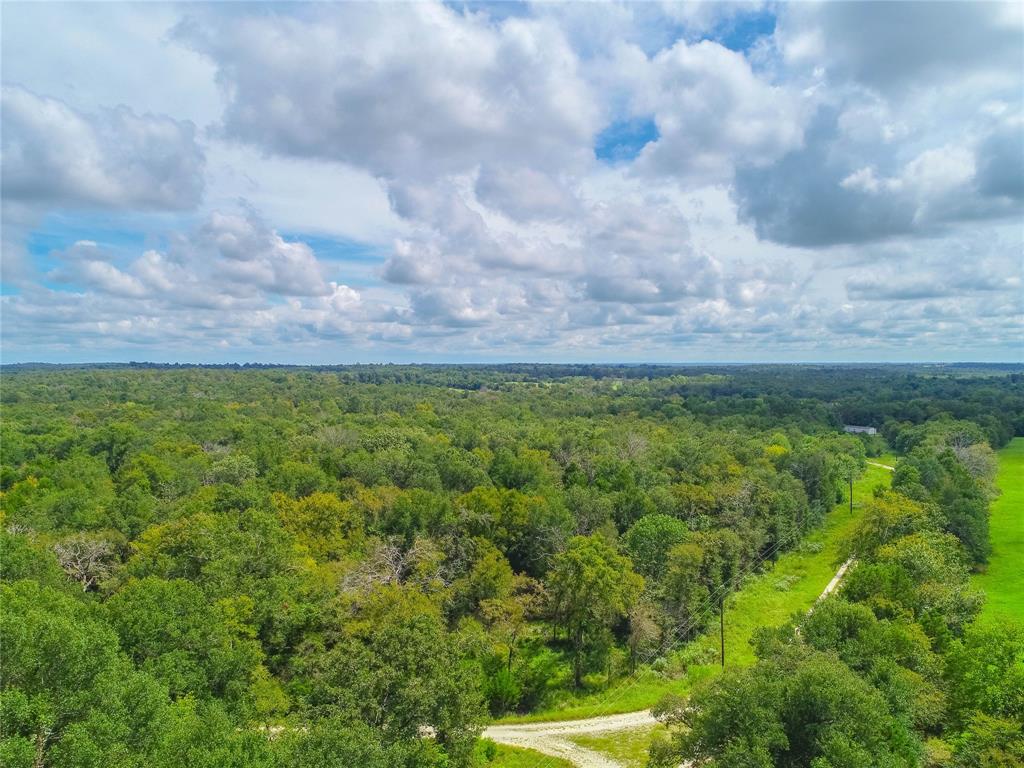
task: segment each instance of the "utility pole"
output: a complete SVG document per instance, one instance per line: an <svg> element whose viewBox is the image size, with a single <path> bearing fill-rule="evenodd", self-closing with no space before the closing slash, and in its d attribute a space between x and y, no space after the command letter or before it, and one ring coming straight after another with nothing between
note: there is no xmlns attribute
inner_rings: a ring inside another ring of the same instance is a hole
<svg viewBox="0 0 1024 768"><path fill-rule="evenodd" d="M850 513L853 514L853 472L851 471L849 478L849 503Z"/></svg>
<svg viewBox="0 0 1024 768"><path fill-rule="evenodd" d="M723 591L720 597L720 629L721 665L724 670L725 664L725 650L724 627L724 602L725 596L723 584Z"/></svg>

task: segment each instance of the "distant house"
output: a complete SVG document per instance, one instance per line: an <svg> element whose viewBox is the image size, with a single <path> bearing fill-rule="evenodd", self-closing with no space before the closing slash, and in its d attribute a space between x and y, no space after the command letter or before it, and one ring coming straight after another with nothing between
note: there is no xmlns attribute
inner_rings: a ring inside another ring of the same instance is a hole
<svg viewBox="0 0 1024 768"><path fill-rule="evenodd" d="M848 433L863 434L873 435L877 434L876 428L869 426L848 425L844 425L844 431Z"/></svg>

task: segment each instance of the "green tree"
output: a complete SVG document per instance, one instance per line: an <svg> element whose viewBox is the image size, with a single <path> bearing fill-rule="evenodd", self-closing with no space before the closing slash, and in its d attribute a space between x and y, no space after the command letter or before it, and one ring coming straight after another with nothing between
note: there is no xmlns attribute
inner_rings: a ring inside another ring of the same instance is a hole
<svg viewBox="0 0 1024 768"><path fill-rule="evenodd" d="M437 606L410 587L383 586L373 591L333 647L309 661L310 691L307 702L314 715L354 719L379 730L381 743L389 747L418 740L423 726L433 728L437 741L455 766L468 766L484 712L479 688L480 670L462 653L458 637L447 631Z"/></svg>
<svg viewBox="0 0 1024 768"><path fill-rule="evenodd" d="M304 733L288 732L280 739L278 768L322 768L326 766L359 766L363 768L444 768L448 765L445 754L433 748L424 740L389 742L380 731L363 722L339 716L318 720Z"/></svg>
<svg viewBox="0 0 1024 768"><path fill-rule="evenodd" d="M633 572L629 559L621 555L600 535L572 538L566 550L555 557L546 581L551 598L553 619L564 628L572 645L574 682L577 687L581 686L585 653L607 649L609 631L615 622L626 616L643 587L643 577Z"/></svg>
<svg viewBox="0 0 1024 768"><path fill-rule="evenodd" d="M223 599L211 604L199 587L183 579L166 580L154 577L128 581L107 603L111 624L118 633L123 647L141 668L166 683L173 697L193 694L201 698L214 696L237 705L248 692L253 676L262 661L262 651L255 637L255 628L245 621L251 617L251 601L244 597Z"/></svg>
<svg viewBox="0 0 1024 768"><path fill-rule="evenodd" d="M213 464L206 480L211 483L222 483L234 485L240 485L256 477L259 472L258 466L252 458L243 454L232 453Z"/></svg>
<svg viewBox="0 0 1024 768"><path fill-rule="evenodd" d="M856 768L869 765L913 768L919 764L920 746L904 722L892 715L883 696L832 655L794 649L780 657L759 661L753 668L727 671L719 678L694 692L690 702L680 705L670 702L657 710L661 718L688 726L675 736L675 757L725 768Z"/></svg>
<svg viewBox="0 0 1024 768"><path fill-rule="evenodd" d="M296 500L279 493L273 495L273 505L283 527L287 530L319 560L336 559L362 545L364 537L362 520L350 501L343 501L331 493L314 492Z"/></svg>
<svg viewBox="0 0 1024 768"><path fill-rule="evenodd" d="M70 584L53 551L40 543L37 538L25 533L11 533L5 530L0 530L0 579L9 582L29 579L41 585L61 589L68 588Z"/></svg>
<svg viewBox="0 0 1024 768"><path fill-rule="evenodd" d="M971 718L978 713L1017 722L1024 729L1024 628L1015 624L990 625L971 626L963 638L953 643L947 655L945 673L949 688L949 705L952 725L959 728L966 728Z"/></svg>
<svg viewBox="0 0 1024 768"><path fill-rule="evenodd" d="M670 551L667 558L666 571L662 581L660 592L661 599L675 625L672 630L684 638L692 637L703 625L704 612L708 607L708 600L712 593L704 575L704 549L697 543L689 542L676 545ZM721 585L715 585L713 589L718 590Z"/></svg>
<svg viewBox="0 0 1024 768"><path fill-rule="evenodd" d="M687 538L687 525L676 518L662 514L651 514L641 518L629 528L625 536L626 547L637 571L647 579L660 580L664 575L669 551L676 545L682 543Z"/></svg>
<svg viewBox="0 0 1024 768"><path fill-rule="evenodd" d="M0 585L0 646L3 650L3 664L0 670L0 755L5 765L65 768L96 768L145 765L144 756L154 750L164 712L168 704L165 689L149 676L135 671L119 649L117 635L99 619L93 607L60 592L25 581Z"/></svg>
<svg viewBox="0 0 1024 768"><path fill-rule="evenodd" d="M452 612L456 617L476 612L487 601L501 601L510 595L515 584L515 576L507 560L497 548L485 539L479 539L473 542L478 553L468 571L452 583L450 602Z"/></svg>

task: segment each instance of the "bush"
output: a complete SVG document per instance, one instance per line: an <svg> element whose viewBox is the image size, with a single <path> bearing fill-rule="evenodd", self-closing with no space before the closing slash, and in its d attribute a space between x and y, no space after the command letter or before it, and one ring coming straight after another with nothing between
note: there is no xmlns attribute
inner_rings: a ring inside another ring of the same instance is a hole
<svg viewBox="0 0 1024 768"><path fill-rule="evenodd" d="M795 574L789 574L775 581L774 586L776 590L785 592L790 590L795 583L799 581L800 577Z"/></svg>
<svg viewBox="0 0 1024 768"><path fill-rule="evenodd" d="M523 691L522 685L513 672L506 667L502 666L485 678L483 689L484 696L492 715L497 716L515 709L520 701Z"/></svg>

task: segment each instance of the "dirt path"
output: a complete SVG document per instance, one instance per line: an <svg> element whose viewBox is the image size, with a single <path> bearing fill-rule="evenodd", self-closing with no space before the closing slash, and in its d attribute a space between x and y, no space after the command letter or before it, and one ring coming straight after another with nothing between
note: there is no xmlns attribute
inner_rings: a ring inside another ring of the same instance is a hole
<svg viewBox="0 0 1024 768"><path fill-rule="evenodd" d="M568 760L580 768L621 768L621 764L598 752L579 746L568 739L575 735L631 730L656 725L657 721L648 709L643 711L597 717L579 720L509 725L495 725L484 730L483 737L504 744L532 749L543 754Z"/></svg>
<svg viewBox="0 0 1024 768"><path fill-rule="evenodd" d="M889 465L880 463L869 460L865 462L869 465L879 467L890 471L894 471L896 467Z"/></svg>
<svg viewBox="0 0 1024 768"><path fill-rule="evenodd" d="M839 585L847 570L854 563L854 558L850 557L847 561L843 563L829 583L815 602L815 605L832 593Z"/></svg>

